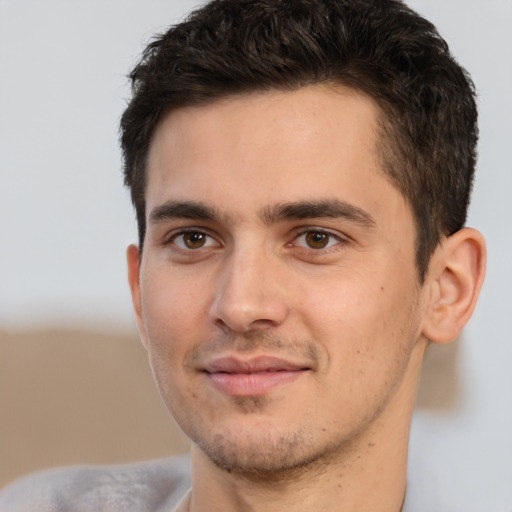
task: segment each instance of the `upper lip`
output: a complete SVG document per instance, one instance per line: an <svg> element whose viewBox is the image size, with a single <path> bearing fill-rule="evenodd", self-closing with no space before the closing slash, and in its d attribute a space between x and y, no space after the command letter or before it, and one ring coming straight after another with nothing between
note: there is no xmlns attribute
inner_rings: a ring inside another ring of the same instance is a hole
<svg viewBox="0 0 512 512"><path fill-rule="evenodd" d="M311 369L306 365L297 363L273 356L262 356L249 359L242 359L230 356L228 357L221 357L214 359L206 364L204 368L204 372L211 373L249 374L262 372L293 371L306 370Z"/></svg>

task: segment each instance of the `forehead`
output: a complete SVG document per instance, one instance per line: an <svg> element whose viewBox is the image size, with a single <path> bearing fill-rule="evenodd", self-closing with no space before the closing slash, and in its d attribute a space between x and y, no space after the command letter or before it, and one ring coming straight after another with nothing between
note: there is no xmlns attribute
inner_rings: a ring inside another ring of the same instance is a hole
<svg viewBox="0 0 512 512"><path fill-rule="evenodd" d="M155 206L170 199L208 201L222 209L251 208L259 210L267 204L333 197L367 208L390 186L382 170L377 149L377 129L379 110L373 100L348 88L315 85L292 91L274 91L229 97L203 106L185 107L168 113L156 129L149 152L146 198L148 215Z"/></svg>

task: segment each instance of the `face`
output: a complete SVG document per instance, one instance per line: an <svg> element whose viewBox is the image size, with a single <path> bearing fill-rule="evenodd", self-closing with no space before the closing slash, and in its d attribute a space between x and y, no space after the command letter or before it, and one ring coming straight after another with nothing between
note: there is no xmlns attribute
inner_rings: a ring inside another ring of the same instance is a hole
<svg viewBox="0 0 512 512"><path fill-rule="evenodd" d="M162 398L185 432L216 464L233 470L258 471L290 468L340 453L384 416L407 382L411 356L420 336L422 290L418 283L414 250L415 232L413 216L402 195L385 179L376 151L376 106L368 99L349 90L314 86L291 92L271 92L230 98L202 107L185 108L170 113L157 128L149 154L147 193L147 232L140 268L135 247L128 251L132 290L138 324Z"/></svg>

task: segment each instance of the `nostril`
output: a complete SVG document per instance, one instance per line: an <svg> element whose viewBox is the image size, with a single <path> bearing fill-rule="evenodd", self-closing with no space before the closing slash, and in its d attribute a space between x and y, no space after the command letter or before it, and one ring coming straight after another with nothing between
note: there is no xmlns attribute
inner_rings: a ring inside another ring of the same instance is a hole
<svg viewBox="0 0 512 512"><path fill-rule="evenodd" d="M221 330L226 333L231 332L236 332L245 333L256 329L261 330L268 329L279 325L279 322L274 321L269 319L261 319L242 321L240 319L236 320L232 318L226 321L221 318L216 318L214 321L215 325Z"/></svg>

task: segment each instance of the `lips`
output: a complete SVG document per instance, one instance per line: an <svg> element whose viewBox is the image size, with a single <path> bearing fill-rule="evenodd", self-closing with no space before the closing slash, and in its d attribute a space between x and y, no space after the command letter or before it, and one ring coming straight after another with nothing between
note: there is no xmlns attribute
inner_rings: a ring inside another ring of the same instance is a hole
<svg viewBox="0 0 512 512"><path fill-rule="evenodd" d="M260 396L268 393L276 388L293 382L308 372L310 368L297 363L274 357L259 357L247 360L243 360L233 357L216 358L207 364L204 371L208 379L217 390L232 396Z"/></svg>

